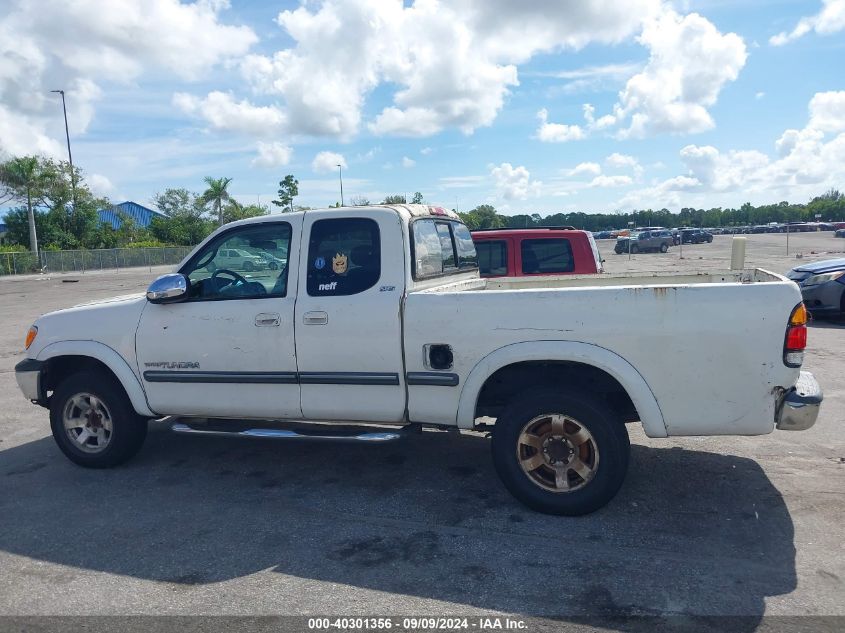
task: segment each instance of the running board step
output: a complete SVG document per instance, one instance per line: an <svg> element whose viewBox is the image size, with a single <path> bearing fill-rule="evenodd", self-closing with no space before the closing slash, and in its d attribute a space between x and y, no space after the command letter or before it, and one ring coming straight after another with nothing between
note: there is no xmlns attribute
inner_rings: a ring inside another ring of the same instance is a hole
<svg viewBox="0 0 845 633"><path fill-rule="evenodd" d="M402 432L363 432L352 434L339 434L311 433L302 430L298 431L286 429L259 428L240 430L199 429L183 423L174 423L171 428L174 433L211 436L283 439L301 439L310 440L365 442L375 443L399 440L402 436Z"/></svg>

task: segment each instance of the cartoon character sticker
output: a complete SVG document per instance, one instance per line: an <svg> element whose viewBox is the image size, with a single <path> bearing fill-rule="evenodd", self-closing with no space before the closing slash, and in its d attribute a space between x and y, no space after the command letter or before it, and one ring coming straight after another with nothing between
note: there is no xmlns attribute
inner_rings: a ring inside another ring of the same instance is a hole
<svg viewBox="0 0 845 633"><path fill-rule="evenodd" d="M342 275L347 273L348 266L348 259L346 255L342 253L338 252L332 259L332 266L334 273Z"/></svg>

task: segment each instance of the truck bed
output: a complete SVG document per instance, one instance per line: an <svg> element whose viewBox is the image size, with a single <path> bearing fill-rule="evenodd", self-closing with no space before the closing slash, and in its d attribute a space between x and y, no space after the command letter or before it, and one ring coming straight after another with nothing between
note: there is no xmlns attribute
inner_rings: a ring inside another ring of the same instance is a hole
<svg viewBox="0 0 845 633"><path fill-rule="evenodd" d="M713 271L697 274L649 273L579 276L470 279L408 294L404 318L406 354L409 371L424 371L414 366L424 343L431 342L431 332L448 331L454 344L455 369L463 384L483 359L527 343L547 349L577 349L582 357L609 353L642 376L659 404L664 429L659 435L763 434L774 430L774 392L794 384L800 370L787 367L782 360L785 331L791 311L801 300L797 286L782 276L758 268L739 271ZM409 409L442 410L443 420L454 415L456 405L445 392L424 403L416 403L413 390L409 397ZM465 418L457 421L462 426L469 424ZM659 433L646 427L650 436Z"/></svg>

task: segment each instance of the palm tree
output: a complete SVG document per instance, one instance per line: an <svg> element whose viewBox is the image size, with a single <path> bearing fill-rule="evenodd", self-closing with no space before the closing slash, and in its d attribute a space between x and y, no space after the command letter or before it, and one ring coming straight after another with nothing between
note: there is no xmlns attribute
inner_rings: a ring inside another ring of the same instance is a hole
<svg viewBox="0 0 845 633"><path fill-rule="evenodd" d="M33 198L38 196L46 178L46 174L37 157L33 156L25 156L12 159L2 165L2 173L0 173L0 180L17 198L26 200L28 215L30 242L30 249L37 257L38 253L38 246L35 222Z"/></svg>
<svg viewBox="0 0 845 633"><path fill-rule="evenodd" d="M216 211L219 225L224 225L223 210L223 203L230 200L230 196L227 190L228 185L232 182L232 178L221 178L217 179L207 176L204 180L208 186L206 190L201 196L201 200L206 204L210 203L213 211Z"/></svg>

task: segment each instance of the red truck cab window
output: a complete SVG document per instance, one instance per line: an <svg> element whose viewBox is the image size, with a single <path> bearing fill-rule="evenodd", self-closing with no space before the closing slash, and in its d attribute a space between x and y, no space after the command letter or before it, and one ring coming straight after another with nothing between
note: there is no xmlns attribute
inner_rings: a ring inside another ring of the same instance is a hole
<svg viewBox="0 0 845 633"><path fill-rule="evenodd" d="M479 270L482 277L505 277L572 274L595 274L601 272L601 259L594 241L588 232L566 227L549 227L545 228L478 230L471 233L478 255Z"/></svg>

